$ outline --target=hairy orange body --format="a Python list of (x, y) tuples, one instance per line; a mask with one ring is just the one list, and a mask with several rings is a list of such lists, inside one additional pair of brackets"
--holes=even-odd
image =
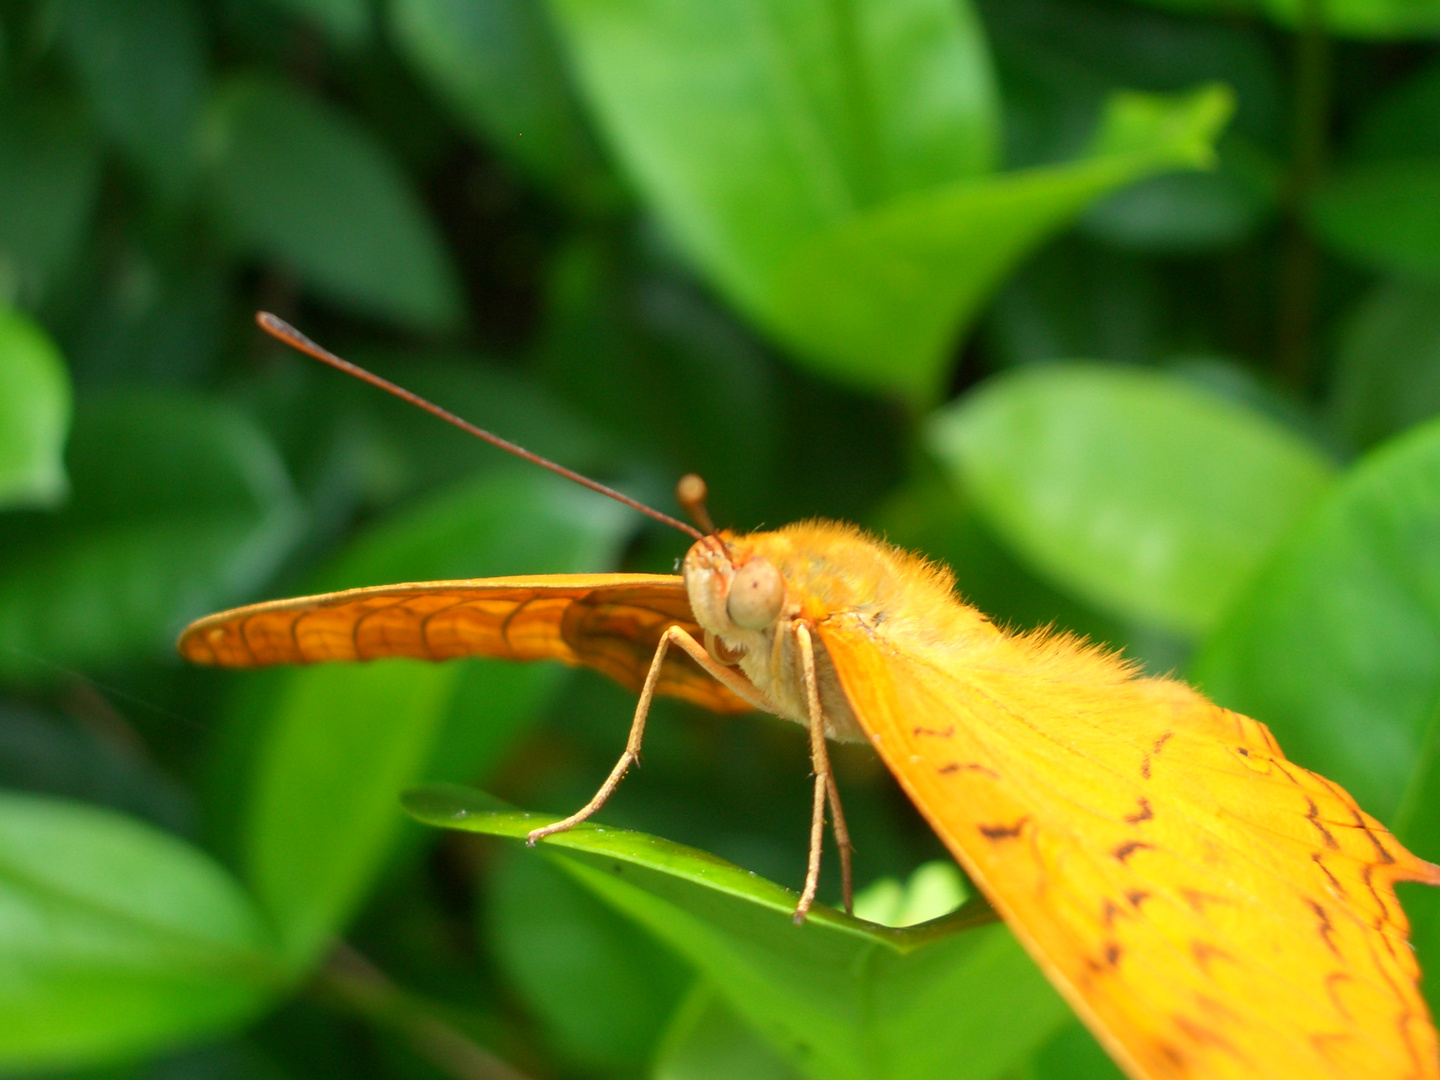
[[(252, 606), (200, 620), (182, 635), (180, 651), (192, 661), (236, 666), (387, 656), (549, 658), (591, 666), (639, 690), (666, 630), (706, 642), (707, 653), (666, 653), (652, 689), (727, 712), (757, 706), (808, 726), (816, 699), (827, 736), (868, 740), (951, 851), (1112, 1056), (1134, 1077), (1440, 1078), (1436, 1042), (1393, 884), (1402, 879), (1440, 884), (1440, 869), (1411, 855), (1337, 785), (1288, 762), (1265, 725), (1221, 708), (1178, 681), (1140, 677), (1124, 660), (1064, 635), (1007, 633), (955, 596), (950, 572), (842, 525), (815, 522), (766, 533), (706, 536), (687, 553), (683, 577), (648, 575), (559, 576), (396, 585)], [(773, 621), (750, 629), (731, 620), (731, 587), (752, 561), (772, 564), (784, 585)], [(813, 650), (814, 699), (803, 677), (805, 648)]]

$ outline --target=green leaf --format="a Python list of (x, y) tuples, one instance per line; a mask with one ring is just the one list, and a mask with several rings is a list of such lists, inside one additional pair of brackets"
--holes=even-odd
[[(1440, 424), (1431, 423), (1379, 448), (1356, 465), (1274, 555), (1201, 652), (1192, 672), (1218, 702), (1268, 723), (1289, 756), (1343, 785), (1365, 809), (1386, 821), (1394, 815), (1417, 768), (1440, 697), (1440, 549)], [(1430, 857), (1440, 856), (1439, 832), (1431, 838)]]
[[(243, 795), (242, 856), (252, 888), (279, 929), (286, 956), (296, 973), (306, 968), (351, 915), (389, 856), (402, 821), (396, 796), (428, 773), (446, 778), (465, 778), (493, 758), (537, 708), (560, 672), (550, 665), (522, 665), (480, 660), (440, 665), (390, 659), (365, 665), (325, 665), (278, 672), (242, 699), (233, 722), (257, 733), (248, 792)], [(634, 518), (624, 507), (525, 465), (489, 474), (373, 529), (313, 583), (313, 591), (415, 580), (476, 577), (501, 573), (596, 571), (610, 565)]]
[(17, 290), (20, 298), (30, 305), (44, 298), (53, 278), (73, 262), (85, 238), (99, 190), (101, 159), (98, 143), (73, 103), (62, 94), (49, 93), (26, 99), (8, 98), (0, 113), (0, 274), (9, 279), (7, 290)]
[(802, 1074), (743, 1022), (708, 983), (700, 980), (671, 1018), (666, 1034), (657, 1053), (650, 1080), (801, 1080)]
[(136, 1057), (239, 1026), (258, 1012), (274, 995), (277, 982), (271, 942), (255, 909), (234, 880), (208, 856), (170, 836), (109, 811), (46, 798), (0, 792), (0, 1015), (0, 1067), (9, 1072), (90, 1065)]
[(71, 388), (63, 357), (44, 331), (20, 312), (0, 310), (0, 509), (10, 506), (55, 506), (64, 499), (69, 489), (62, 455), (71, 417)]
[(1333, 469), (1317, 449), (1274, 421), (1175, 377), (1148, 370), (1075, 363), (1021, 369), (997, 378), (932, 418), (928, 430), (932, 449), (995, 531), (1040, 572), (1102, 608), (1184, 633), (1200, 633), (1213, 626), (1274, 544), (1327, 489)]
[(275, 261), (325, 298), (422, 330), (449, 330), (463, 319), (457, 278), (435, 227), (387, 149), (349, 118), (279, 83), (243, 77), (227, 83), (212, 102), (205, 126), (204, 155), (210, 178), (214, 212), (231, 238), (245, 253)]
[(389, 7), (394, 36), (418, 70), (436, 86), (466, 124), (537, 179), (584, 209), (602, 209), (617, 202), (616, 182), (605, 167), (572, 88), (555, 34), (543, 5), (526, 0), (396, 0)]
[(66, 0), (59, 6), (62, 39), (88, 95), (90, 107), (109, 136), (162, 192), (174, 197), (191, 174), (194, 127), (198, 119), (206, 74), (203, 35), (199, 9), (187, 0), (133, 0), (119, 5), (100, 0)]
[(806, 243), (899, 197), (983, 173), (992, 167), (997, 148), (998, 119), (992, 75), (981, 29), (969, 6), (940, 0), (869, 1), (841, 10), (813, 0), (778, 12), (743, 4), (600, 3), (593, 0), (560, 0), (554, 5), (589, 97), (616, 153), (689, 255), (734, 301), (772, 329), (786, 306), (773, 279)]
[(1120, 1070), (1077, 1019), (1062, 1028), (1048, 1044), (1036, 1055), (1016, 1080), (1125, 1080)]
[[(843, 1079), (991, 1078), (1017, 1066), (1061, 1024), (1069, 1013), (1003, 926), (975, 926), (991, 917), (982, 903), (917, 927), (894, 931), (817, 906), (800, 927), (792, 922), (796, 894), (709, 855), (650, 836), (586, 824), (543, 841), (543, 850), (574, 878), (663, 941), (700, 971), (733, 1010), (806, 1074)], [(427, 824), (519, 839), (555, 817), (495, 810), (495, 799), (451, 787), (409, 793), (404, 801), (411, 814)]]
[(283, 464), (267, 438), (244, 416), (203, 396), (132, 392), (79, 403), (67, 455), (73, 498), (59, 513), (12, 515), (0, 520), (0, 548), (7, 554), (0, 566), (0, 678), (54, 681), (60, 667), (103, 668), (137, 657), (170, 656), (175, 633), (191, 618), (242, 599), (270, 576), (300, 536), (302, 518)]
[[(1431, 38), (1440, 27), (1440, 4), (1433, 0), (1325, 0), (1323, 7), (1324, 30), (1334, 36), (1369, 39)], [(1303, 24), (1308, 0), (1145, 0), (1152, 5), (1185, 14), (1232, 17), (1237, 14), (1250, 13), (1262, 16), (1285, 28), (1295, 30)]]
[(936, 398), (950, 360), (950, 344), (1007, 272), (1046, 236), (1060, 229), (1095, 198), (1141, 178), (1171, 169), (1203, 167), (1211, 163), (1211, 142), (1231, 112), (1231, 95), (1221, 87), (1209, 87), (1177, 100), (1139, 95), (1116, 95), (1089, 154), (1072, 163), (972, 179), (898, 197), (882, 207), (830, 227), (801, 244), (772, 270), (759, 316), (778, 335), (821, 370), (859, 386), (896, 393), (921, 406)]
[(1314, 229), (1337, 251), (1363, 265), (1381, 270), (1419, 276), (1432, 281), (1440, 280), (1440, 217), (1433, 210), (1440, 201), (1440, 158), (1380, 162), (1353, 166), (1330, 179), (1313, 198), (1308, 212)]
[(489, 873), (486, 902), (481, 905), (486, 938), (507, 978), (546, 1030), (546, 1042), (585, 1072), (634, 1077), (643, 1071), (665, 1024), (689, 981), (686, 970), (664, 947), (548, 862), (512, 852)]
[(1401, 280), (1380, 283), (1357, 303), (1344, 320), (1336, 357), (1329, 411), (1336, 428), (1356, 447), (1368, 447), (1440, 412), (1440, 287)]

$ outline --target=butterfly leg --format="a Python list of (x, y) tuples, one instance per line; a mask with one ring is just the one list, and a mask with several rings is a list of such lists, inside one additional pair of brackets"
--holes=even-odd
[(834, 817), (837, 845), (840, 849), (846, 911), (851, 911), (853, 889), (850, 871), (850, 842), (829, 760), (815, 666), (813, 645), (808, 627), (798, 622), (795, 626), (796, 643), (802, 683), (805, 689), (815, 787), (813, 799), (809, 857), (805, 882), (794, 916), (795, 923), (802, 922), (813, 903), (818, 887), (824, 831), (824, 813), (828, 795)]
[(842, 892), (844, 911), (853, 915), (852, 845), (843, 813), (837, 784), (832, 772), (827, 785), (832, 818), (832, 827), (840, 857), (842, 876)]
[(662, 635), (643, 686), (624, 752), (601, 787), (583, 808), (560, 821), (531, 831), (527, 836), (527, 844), (533, 846), (539, 839), (567, 830), (589, 818), (601, 808), (618, 786), (631, 765), (638, 761), (646, 722), (667, 651), (672, 644), (680, 648), (709, 674), (747, 700), (757, 701), (757, 690), (742, 675), (716, 662), (701, 645), (682, 628), (671, 625)]

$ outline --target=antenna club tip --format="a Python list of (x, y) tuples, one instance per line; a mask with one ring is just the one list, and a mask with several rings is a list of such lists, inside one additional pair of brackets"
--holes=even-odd
[(693, 505), (702, 504), (708, 499), (708, 488), (702, 477), (694, 473), (687, 473), (678, 480), (676, 488), (676, 497), (681, 506), (687, 508)]
[(708, 488), (703, 479), (698, 474), (690, 473), (681, 477), (676, 486), (676, 500), (703, 532), (708, 534), (716, 531), (706, 507)]

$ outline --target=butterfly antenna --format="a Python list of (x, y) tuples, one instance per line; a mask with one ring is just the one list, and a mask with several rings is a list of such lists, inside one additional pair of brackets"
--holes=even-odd
[(690, 473), (681, 477), (677, 483), (676, 494), (677, 501), (699, 528), (706, 534), (713, 534), (717, 531), (709, 514), (706, 505), (708, 490), (706, 483), (698, 474)]
[(255, 317), (257, 324), (272, 337), (317, 360), (389, 393), (490, 444), (574, 482), (615, 500), (657, 521), (675, 528), (697, 540), (703, 539), (705, 534), (686, 523), (652, 508), (611, 488), (480, 428), (419, 396), (328, 351), (275, 315), (261, 311)]

